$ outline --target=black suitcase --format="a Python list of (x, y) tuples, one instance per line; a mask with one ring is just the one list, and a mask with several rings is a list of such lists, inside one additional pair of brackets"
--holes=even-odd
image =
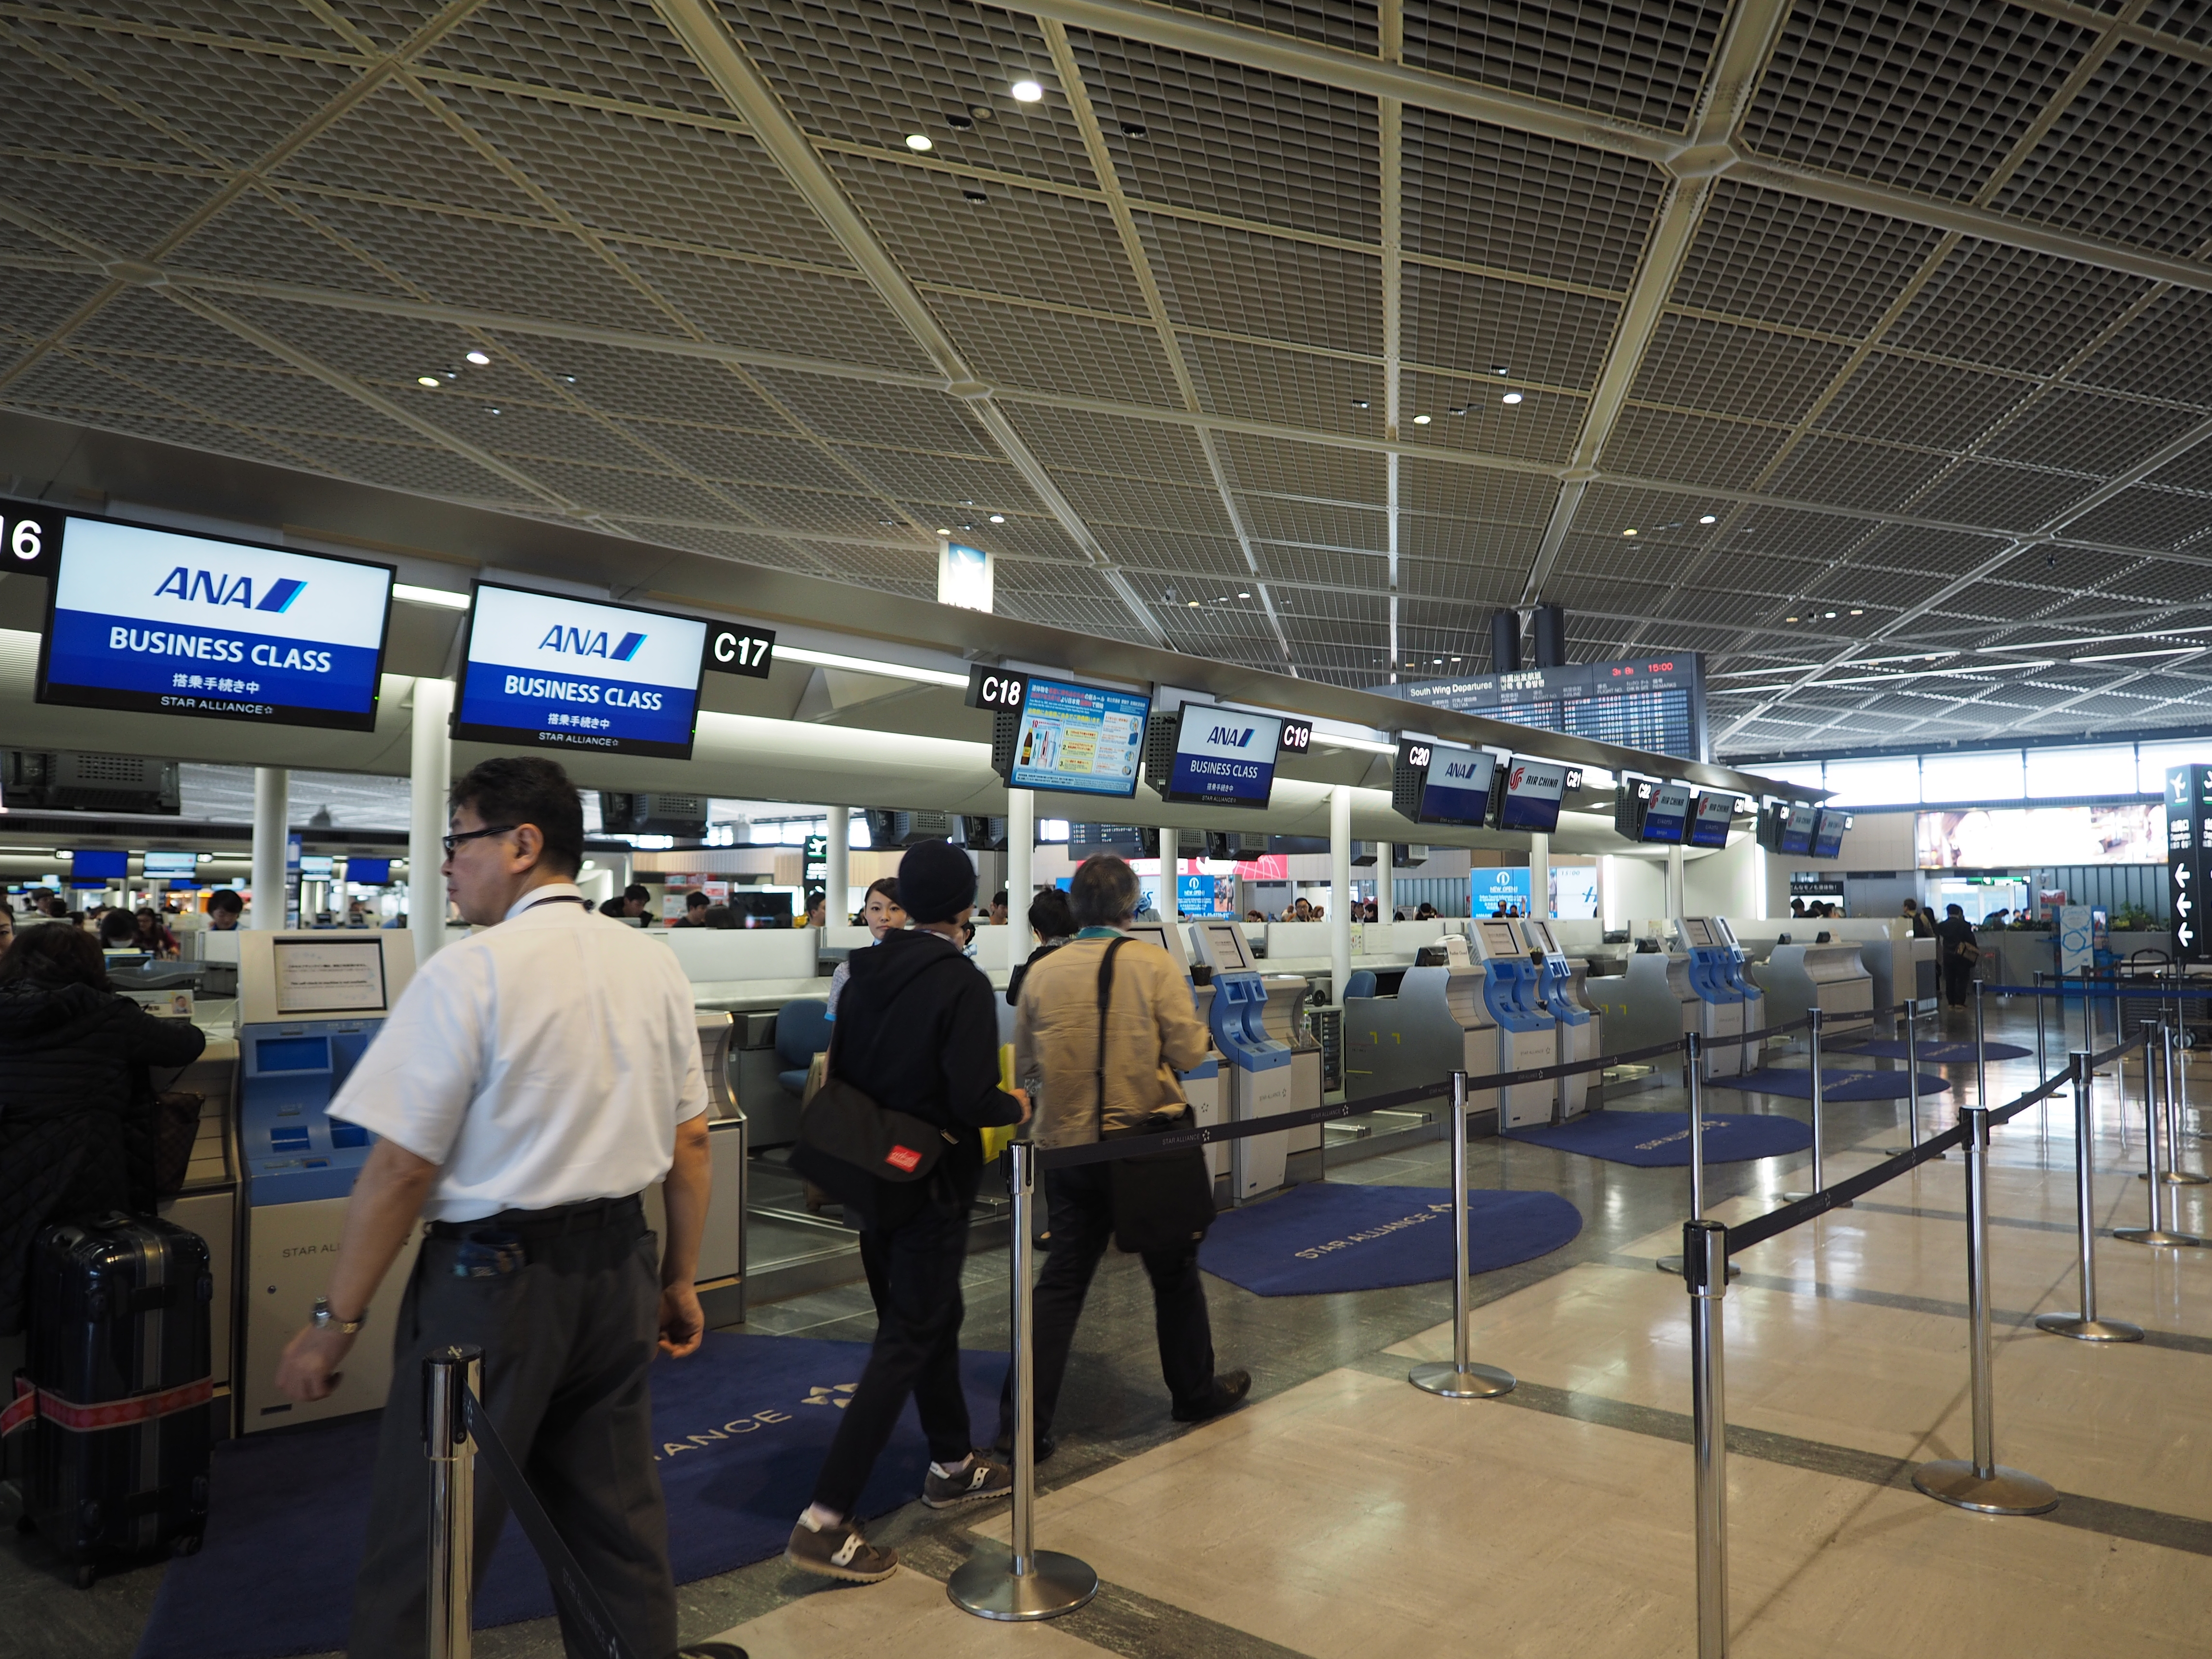
[(112, 1213), (93, 1222), (58, 1224), (40, 1232), (33, 1250), (27, 1368), (16, 1379), (9, 1417), (29, 1430), (23, 1520), (76, 1565), (78, 1584), (88, 1586), (100, 1562), (163, 1549), (186, 1554), (197, 1548), (205, 1517), (211, 1437), (210, 1269), (208, 1247), (200, 1236), (162, 1220)]

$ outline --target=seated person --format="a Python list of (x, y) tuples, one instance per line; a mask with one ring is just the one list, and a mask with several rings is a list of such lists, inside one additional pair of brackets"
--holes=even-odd
[(244, 905), (243, 898), (234, 889), (218, 889), (209, 896), (206, 908), (210, 930), (221, 932), (236, 931), (239, 927)]
[(134, 918), (129, 912), (119, 908), (110, 908), (100, 914), (97, 928), (99, 945), (102, 951), (134, 950), (137, 948), (137, 927)]
[(159, 914), (149, 907), (143, 907), (135, 913), (135, 944), (150, 956), (164, 959), (176, 959), (179, 954), (179, 945), (175, 935), (162, 921)]
[(705, 914), (710, 907), (710, 900), (702, 891), (695, 890), (687, 893), (684, 899), (685, 911), (684, 917), (670, 923), (671, 928), (699, 927), (705, 926)]

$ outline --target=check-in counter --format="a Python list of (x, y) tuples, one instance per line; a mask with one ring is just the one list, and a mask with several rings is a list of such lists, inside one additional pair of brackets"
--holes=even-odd
[(1797, 1020), (1817, 1005), (1829, 1024), (1842, 1017), (1868, 1013), (1875, 1005), (1875, 981), (1862, 960), (1863, 944), (1855, 940), (1832, 940), (1828, 944), (1777, 943), (1764, 963), (1753, 963), (1753, 973), (1767, 994), (1766, 1018), (1778, 1025)]
[(1700, 1028), (1701, 1003), (1690, 981), (1688, 957), (1682, 953), (1651, 951), (1630, 954), (1621, 975), (1590, 978), (1585, 983), (1587, 995), (1601, 1013), (1607, 1049), (1615, 1053), (1680, 1042), (1686, 1033)]
[[(1322, 1103), (1322, 1049), (1308, 1028), (1304, 1008), (1311, 990), (1310, 983), (1301, 975), (1267, 974), (1261, 977), (1267, 998), (1262, 1010), (1264, 1028), (1270, 1037), (1285, 1044), (1291, 1051), (1292, 1085), (1291, 1110), (1296, 1112), (1318, 1108)], [(1311, 1124), (1289, 1132), (1285, 1140), (1287, 1155), (1319, 1151), (1322, 1142), (1322, 1125)]]
[[(1458, 1069), (1484, 1076), (1497, 1070), (1498, 1034), (1485, 999), (1485, 975), (1480, 966), (1470, 962), (1451, 966), (1416, 966), (1407, 970), (1395, 996), (1347, 999), (1343, 1013), (1346, 1095), (1348, 1103), (1431, 1083)], [(1469, 1112), (1496, 1111), (1498, 1103), (1494, 1089), (1470, 1096)]]
[(1819, 1001), (1825, 1012), (1862, 1012), (1904, 1000), (1917, 961), (1933, 962), (1934, 939), (1913, 940), (1910, 923), (1901, 918), (1784, 918), (1735, 923), (1736, 936), (1753, 960), (1753, 979), (1771, 993), (1765, 1018), (1771, 1025), (1801, 1018), (1813, 1004), (1810, 986), (1815, 979), (1826, 988), (1859, 983), (1860, 989), (1823, 988)]

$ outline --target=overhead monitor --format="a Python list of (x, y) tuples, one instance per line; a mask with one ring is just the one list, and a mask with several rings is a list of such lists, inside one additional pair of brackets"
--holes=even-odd
[(1032, 676), (1018, 722), (1008, 782), (1015, 787), (1129, 798), (1136, 790), (1150, 705), (1147, 696), (1118, 690), (1054, 681)]
[(1841, 809), (1822, 806), (1814, 816), (1810, 849), (1811, 855), (1822, 860), (1834, 859), (1840, 855), (1844, 834), (1851, 823), (1850, 816)]
[(1685, 839), (1690, 811), (1690, 791), (1687, 785), (1677, 782), (1662, 781), (1656, 787), (1644, 813), (1639, 839), (1644, 842), (1678, 844)]
[(282, 938), (272, 941), (276, 1013), (285, 1018), (386, 1012), (386, 1005), (383, 939), (373, 935), (366, 938), (335, 937), (327, 940)]
[(1185, 703), (1180, 710), (1173, 758), (1164, 793), (1168, 801), (1263, 808), (1268, 805), (1284, 723), (1280, 717), (1251, 714), (1207, 705)]
[(1720, 849), (1727, 845), (1735, 799), (1732, 793), (1707, 790), (1696, 796), (1688, 839), (1690, 846)]
[(1567, 769), (1564, 764), (1525, 757), (1516, 757), (1504, 769), (1498, 805), (1497, 828), (1547, 833), (1556, 830), (1566, 785)]
[(126, 880), (128, 874), (128, 853), (121, 850), (78, 849), (71, 854), (71, 876), (76, 881)]
[(303, 855), (299, 860), (299, 873), (303, 879), (327, 880), (332, 878), (335, 860), (333, 855)]
[(691, 756), (708, 624), (696, 618), (479, 582), (474, 591), (452, 731), (457, 739), (502, 744), (579, 749), (686, 760)]
[(49, 518), (62, 539), (46, 549), (52, 570), (35, 696), (44, 703), (360, 731), (374, 729), (394, 571), (386, 565), (204, 535), (155, 529), (70, 512)]
[(143, 872), (149, 879), (175, 880), (197, 877), (198, 854), (192, 852), (150, 849), (143, 854)]
[(392, 861), (390, 858), (349, 857), (347, 861), (346, 879), (352, 884), (366, 885), (381, 885), (390, 884)]
[(1814, 833), (1815, 809), (1800, 805), (1789, 809), (1788, 816), (1779, 823), (1776, 850), (1783, 854), (1802, 855), (1809, 854)]
[(1486, 824), (1490, 799), (1498, 768), (1496, 758), (1486, 751), (1437, 744), (1432, 745), (1418, 812), (1420, 822), (1481, 827)]

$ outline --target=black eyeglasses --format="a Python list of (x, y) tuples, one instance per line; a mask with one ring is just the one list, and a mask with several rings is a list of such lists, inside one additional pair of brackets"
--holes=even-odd
[(450, 857), (459, 843), (480, 838), (509, 833), (519, 826), (501, 825), (483, 828), (472, 831), (446, 835), (441, 839), (445, 854)]

